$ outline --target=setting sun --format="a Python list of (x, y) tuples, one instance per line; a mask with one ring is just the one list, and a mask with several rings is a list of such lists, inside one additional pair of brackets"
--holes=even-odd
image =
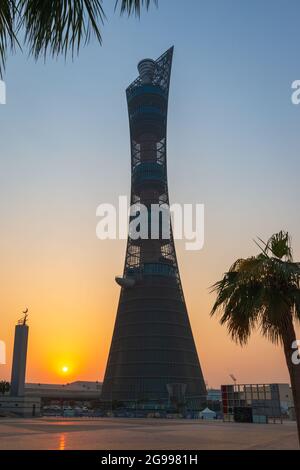
[(69, 367), (67, 366), (63, 366), (61, 370), (62, 370), (63, 373), (68, 373), (69, 371)]

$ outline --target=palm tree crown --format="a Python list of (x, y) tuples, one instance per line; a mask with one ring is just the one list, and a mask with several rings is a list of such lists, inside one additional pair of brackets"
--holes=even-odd
[(217, 292), (217, 298), (211, 312), (212, 315), (221, 310), (221, 324), (226, 324), (233, 339), (241, 344), (246, 344), (253, 330), (258, 327), (263, 335), (273, 342), (282, 342), (291, 320), (300, 320), (300, 291), (299, 287), (300, 275), (300, 263), (293, 262), (289, 234), (284, 232), (280, 232), (271, 237), (267, 243), (261, 241), (264, 245), (258, 255), (244, 259), (238, 259), (220, 281), (213, 286), (212, 290)]
[[(21, 44), (18, 38), (21, 34), (25, 45), (29, 48), (29, 52), (37, 59), (41, 56), (46, 57), (48, 53), (53, 56), (66, 55), (70, 51), (72, 55), (78, 52), (82, 44), (87, 44), (93, 34), (101, 45), (101, 30), (105, 17), (103, 6), (103, 0), (0, 0), (0, 76), (3, 76), (8, 50), (13, 51), (17, 45), (21, 48)], [(127, 13), (130, 17), (133, 13), (139, 16), (142, 6), (148, 9), (151, 3), (157, 4), (157, 0), (115, 0), (115, 10), (119, 8), (121, 14)]]

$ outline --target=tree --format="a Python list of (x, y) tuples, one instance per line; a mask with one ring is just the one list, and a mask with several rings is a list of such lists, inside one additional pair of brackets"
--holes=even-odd
[(10, 386), (9, 382), (3, 380), (1, 381), (0, 382), (0, 392), (3, 396), (6, 392), (7, 394), (10, 390)]
[(290, 378), (293, 395), (298, 431), (299, 443), (300, 441), (300, 366), (299, 361), (295, 361), (293, 352), (297, 346), (295, 329), (294, 325), (300, 321), (300, 263), (293, 262), (292, 256), (291, 241), (288, 233), (282, 231), (272, 236), (266, 243), (259, 239), (263, 246), (258, 245), (261, 251), (258, 255), (244, 259), (238, 259), (220, 281), (213, 285), (211, 290), (217, 292), (217, 297), (211, 312), (211, 316), (217, 312), (221, 313), (220, 323), (225, 324), (232, 339), (244, 346), (254, 329), (259, 329), (262, 335), (275, 343), (280, 343), (283, 347)]
[[(21, 43), (28, 47), (30, 54), (37, 59), (42, 55), (45, 59), (48, 54), (52, 56), (64, 55), (78, 53), (81, 45), (89, 42), (93, 34), (101, 45), (101, 28), (106, 18), (103, 6), (103, 0), (0, 0), (0, 76), (3, 76), (8, 51), (14, 51), (16, 47), (21, 48)], [(129, 17), (133, 14), (139, 16), (142, 7), (149, 8), (151, 2), (157, 4), (157, 0), (115, 0), (115, 10), (119, 7), (121, 14), (127, 13)], [(22, 40), (18, 39), (21, 34)]]

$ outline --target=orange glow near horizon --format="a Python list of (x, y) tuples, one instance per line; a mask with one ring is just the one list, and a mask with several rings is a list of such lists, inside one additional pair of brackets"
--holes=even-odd
[[(29, 342), (27, 366), (27, 382), (51, 383), (64, 383), (79, 380), (101, 381), (104, 375), (114, 324), (120, 290), (114, 281), (114, 275), (121, 273), (126, 242), (115, 241), (103, 242), (96, 240), (93, 248), (87, 249), (83, 255), (80, 244), (66, 250), (67, 242), (61, 244), (55, 258), (52, 256), (39, 259), (39, 264), (33, 264), (30, 275), (26, 275), (27, 255), (17, 249), (14, 265), (0, 274), (0, 284), (7, 294), (3, 297), (1, 323), (3, 327), (1, 334), (7, 345), (7, 364), (1, 367), (1, 375), (9, 380), (12, 356), (14, 325), (25, 299), (29, 305)], [(205, 379), (210, 387), (230, 382), (229, 374), (233, 373), (239, 382), (248, 383), (288, 382), (288, 378), (283, 351), (255, 333), (247, 346), (242, 348), (233, 343), (228, 336), (225, 328), (219, 325), (218, 320), (210, 318), (209, 313), (213, 300), (207, 289), (220, 275), (220, 269), (210, 264), (210, 256), (205, 249), (197, 254), (183, 251), (180, 243), (177, 243), (180, 267), (189, 315), (197, 348)], [(228, 266), (235, 255), (229, 252), (221, 260), (222, 266)], [(20, 256), (23, 267), (22, 275), (19, 274)], [(74, 257), (76, 258), (76, 270), (71, 268)], [(36, 248), (31, 247), (32, 258)], [(196, 283), (194, 276), (198, 273)]]

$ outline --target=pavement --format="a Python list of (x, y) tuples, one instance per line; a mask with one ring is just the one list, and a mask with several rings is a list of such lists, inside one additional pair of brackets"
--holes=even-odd
[(0, 449), (15, 450), (119, 450), (224, 450), (241, 449), (254, 450), (258, 449), (267, 450), (278, 450), (299, 449), (295, 422), (287, 422), (274, 424), (225, 423), (221, 421), (210, 422), (197, 420), (102, 418), (43, 418), (31, 419), (9, 418), (0, 418)]

